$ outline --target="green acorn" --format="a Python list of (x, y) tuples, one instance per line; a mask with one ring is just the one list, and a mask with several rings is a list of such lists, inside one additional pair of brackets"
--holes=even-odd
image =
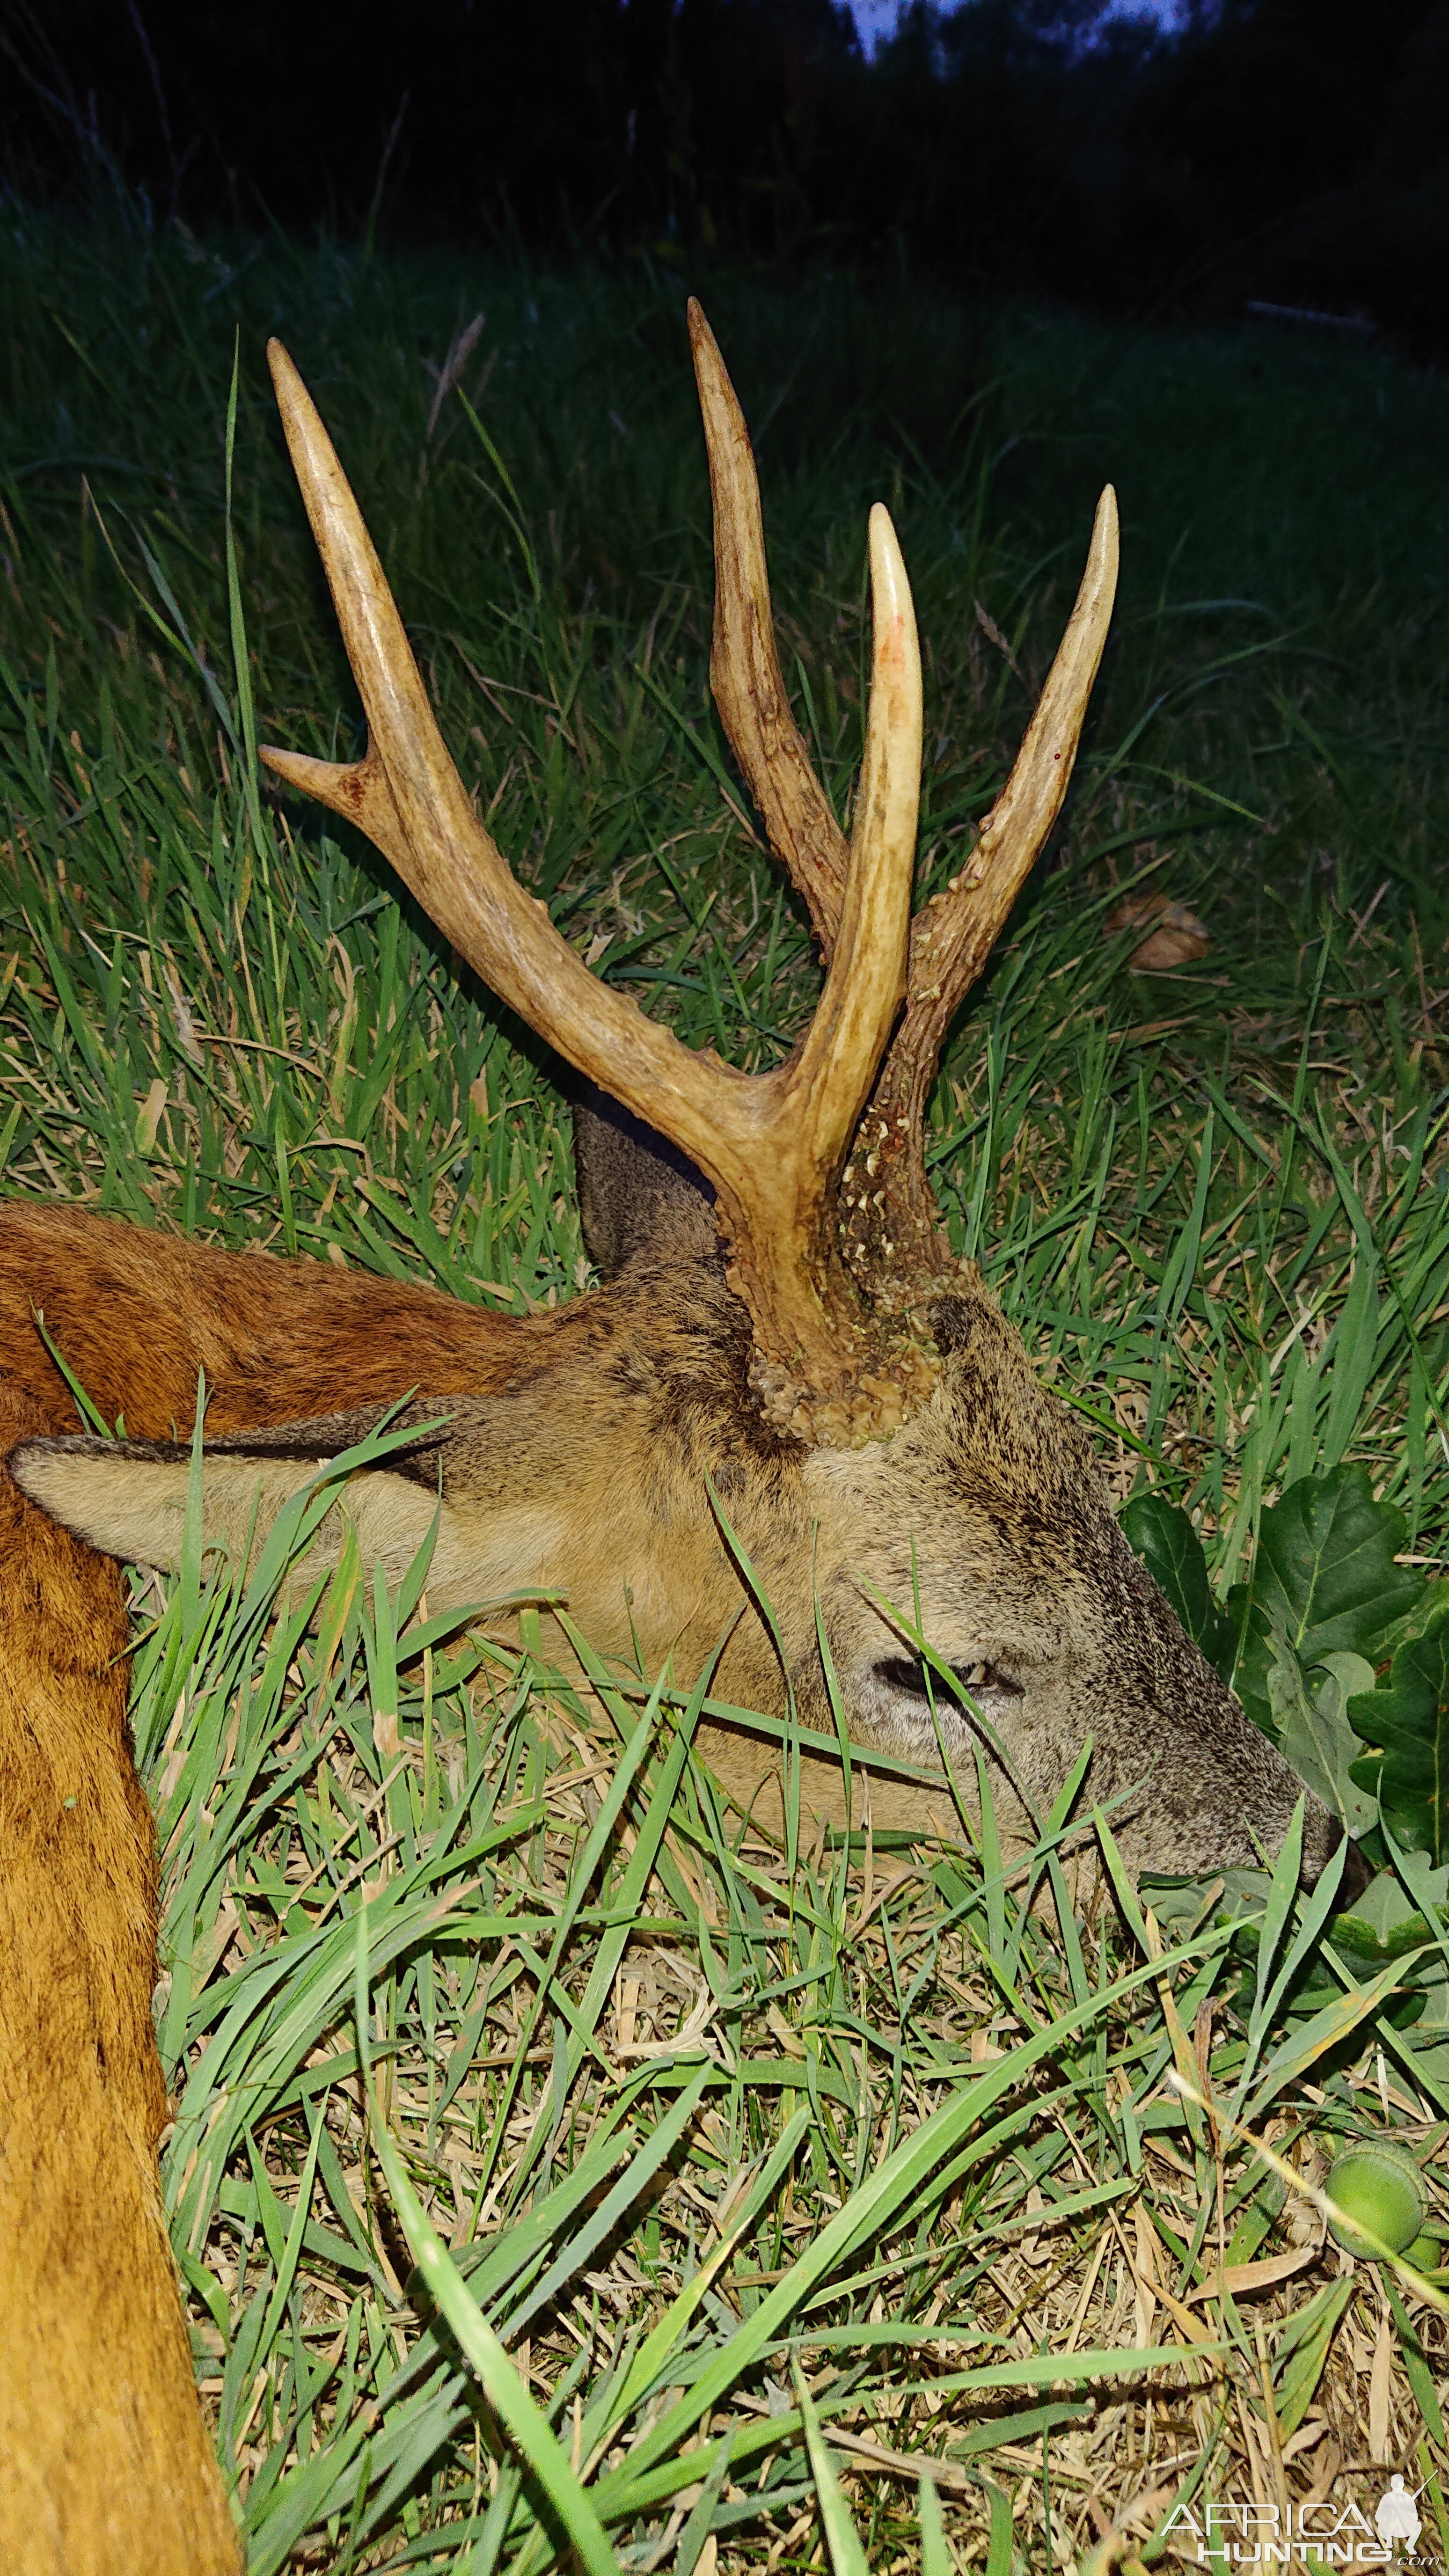
[(1326, 2192), (1342, 2214), (1329, 2222), (1332, 2235), (1343, 2248), (1357, 2257), (1372, 2257), (1376, 2251), (1359, 2232), (1354, 2222), (1373, 2231), (1374, 2236), (1395, 2253), (1405, 2254), (1421, 2233), (1430, 2208), (1417, 2163), (1407, 2150), (1393, 2145), (1367, 2142), (1345, 2149), (1336, 2159), (1327, 2178)]

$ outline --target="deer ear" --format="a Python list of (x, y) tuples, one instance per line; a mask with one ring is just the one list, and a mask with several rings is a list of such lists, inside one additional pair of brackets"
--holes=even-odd
[[(11, 1453), (8, 1470), (23, 1492), (47, 1514), (104, 1554), (174, 1572), (181, 1562), (191, 1467), (189, 1445), (72, 1438), (29, 1440)], [(208, 1446), (202, 1464), (203, 1551), (224, 1551), (238, 1567), (252, 1562), (282, 1509), (338, 1451), (350, 1447), (377, 1424), (376, 1408), (364, 1417), (341, 1416), (287, 1426)], [(355, 1527), (365, 1567), (381, 1561), (390, 1580), (401, 1580), (430, 1529), (438, 1508), (436, 1464), (407, 1456), (338, 1480), (336, 1501), (319, 1528), (304, 1564), (309, 1578), (335, 1561), (343, 1540), (343, 1510)]]
[(686, 1155), (592, 1084), (581, 1084), (575, 1091), (573, 1111), (575, 1161), (582, 1231), (589, 1257), (606, 1280), (616, 1276), (632, 1262), (685, 1258), (699, 1262), (717, 1256), (719, 1245), (710, 1187)]

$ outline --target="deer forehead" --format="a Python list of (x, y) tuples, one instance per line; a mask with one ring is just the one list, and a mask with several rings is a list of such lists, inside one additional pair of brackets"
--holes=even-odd
[(1088, 1565), (1110, 1547), (1115, 1523), (1099, 1472), (1069, 1423), (1063, 1439), (1058, 1407), (1041, 1389), (1038, 1418), (1005, 1424), (997, 1413), (963, 1409), (949, 1385), (939, 1388), (929, 1405), (891, 1438), (851, 1451), (817, 1449), (806, 1458), (803, 1482), (817, 1512), (843, 1527), (876, 1529), (887, 1544), (909, 1531), (920, 1543), (935, 1531), (989, 1559), (1020, 1561), (1038, 1571)]

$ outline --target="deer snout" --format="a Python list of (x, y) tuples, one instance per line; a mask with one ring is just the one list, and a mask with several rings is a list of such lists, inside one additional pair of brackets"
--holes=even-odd
[[(1279, 1855), (1300, 1799), (1304, 1807), (1299, 1883), (1311, 1890), (1343, 1839), (1343, 1824), (1310, 1790), (1195, 1649), (1188, 1649), (1195, 1671), (1187, 1675), (1181, 1657), (1158, 1704), (1165, 1722), (1137, 1833), (1136, 1865), (1149, 1871), (1200, 1875), (1226, 1868), (1271, 1868)], [(1358, 1886), (1361, 1864), (1354, 1849), (1344, 1864)], [(1196, 1686), (1186, 1692), (1172, 1686), (1189, 1680)]]

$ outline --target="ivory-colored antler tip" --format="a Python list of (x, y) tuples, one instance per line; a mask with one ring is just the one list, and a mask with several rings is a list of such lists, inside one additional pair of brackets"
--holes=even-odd
[(690, 296), (687, 307), (687, 322), (693, 358), (697, 376), (703, 365), (712, 363), (716, 368), (723, 368), (718, 345), (708, 320), (698, 299)]
[(276, 746), (259, 744), (257, 748), (258, 760), (274, 775), (287, 784), (308, 793), (312, 793), (309, 772), (324, 765), (309, 760), (307, 755), (291, 752)]
[[(275, 396), (289, 440), (293, 442), (296, 429), (302, 424), (310, 426), (316, 421), (315, 409), (303, 379), (284, 344), (274, 335), (267, 344), (267, 357)], [(297, 458), (294, 444), (294, 465)]]
[(356, 777), (367, 769), (367, 762), (341, 763), (320, 760), (309, 754), (276, 746), (258, 744), (258, 757), (272, 773), (310, 794), (318, 794), (321, 784)]
[(1088, 578), (1095, 566), (1100, 578), (1105, 578), (1111, 589), (1115, 590), (1120, 558), (1120, 528), (1115, 488), (1109, 483), (1103, 489), (1097, 505), (1089, 555)]
[(910, 609), (910, 594), (903, 556), (890, 513), (884, 504), (878, 502), (871, 507), (868, 524), (868, 549), (873, 597), (878, 618)]

